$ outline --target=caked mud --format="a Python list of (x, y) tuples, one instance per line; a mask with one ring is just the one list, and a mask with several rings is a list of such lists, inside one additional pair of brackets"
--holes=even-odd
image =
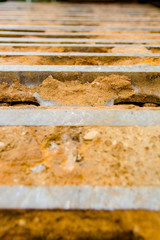
[(159, 146), (160, 142), (160, 127), (111, 127), (107, 126), (79, 127), (53, 127), (32, 127), (18, 126), (16, 127), (0, 127), (0, 184), (13, 185), (81, 185), (104, 186), (160, 186), (160, 175), (159, 171), (160, 165), (160, 150)]

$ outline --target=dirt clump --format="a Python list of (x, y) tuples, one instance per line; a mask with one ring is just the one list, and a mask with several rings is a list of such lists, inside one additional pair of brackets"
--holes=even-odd
[(125, 54), (129, 53), (133, 53), (137, 54), (135, 53), (139, 54), (152, 53), (152, 51), (147, 49), (146, 47), (139, 46), (123, 47), (119, 46), (121, 47), (115, 47), (109, 50), (108, 52), (113, 53), (127, 53)]
[(39, 87), (30, 87), (30, 91), (38, 93), (42, 98), (55, 100), (62, 104), (66, 105), (70, 105), (72, 104), (84, 106), (88, 105), (93, 106), (101, 106), (105, 104), (109, 100), (119, 96), (122, 97), (126, 97), (132, 95), (134, 91), (131, 85), (131, 81), (128, 77), (124, 76), (116, 75), (111, 75), (104, 77), (97, 77), (93, 82), (81, 84), (79, 81), (61, 82), (55, 79), (51, 76), (45, 79)]
[(13, 80), (13, 84), (11, 85), (7, 84), (9, 83), (3, 82), (0, 86), (0, 104), (5, 106), (6, 105), (7, 105), (26, 102), (31, 103), (38, 103), (36, 99), (31, 92), (29, 92), (28, 88), (24, 85), (20, 84), (18, 80), (14, 79), (16, 80)]
[[(66, 64), (71, 65), (143, 65), (148, 64), (154, 66), (159, 66), (160, 64), (160, 58), (148, 57), (147, 58), (143, 57), (122, 57), (118, 58), (114, 57), (110, 58), (102, 59), (97, 58), (97, 57), (85, 59), (80, 57), (76, 59), (66, 59)], [(55, 60), (54, 64), (58, 64), (59, 65), (64, 63), (64, 60)], [(51, 61), (48, 61), (48, 63), (49, 65)], [(125, 51), (127, 51), (126, 49)]]
[[(146, 64), (153, 65), (157, 66), (160, 65), (160, 58), (156, 57), (143, 57), (119, 56), (121, 57), (116, 56), (108, 57), (96, 57), (98, 56), (92, 57), (84, 57), (80, 56), (76, 57), (66, 56), (18, 56), (1, 56), (0, 59), (0, 64), (3, 65), (16, 65), (14, 64), (23, 65), (74, 65), (142, 65)], [(124, 48), (122, 52), (120, 53), (127, 53), (128, 50)], [(132, 54), (134, 52), (134, 48), (133, 50)]]
[(34, 47), (30, 46), (23, 47), (21, 46), (22, 47), (18, 46), (0, 46), (0, 51), (3, 52), (64, 52), (65, 49), (62, 45), (62, 47), (43, 46), (32, 46)]
[(9, 85), (8, 83), (4, 82), (0, 85), (0, 103), (4, 104), (18, 102), (32, 102), (38, 105), (39, 101), (38, 98), (34, 97), (34, 93), (38, 93), (41, 98), (45, 100), (53, 100), (57, 101), (60, 105), (69, 105), (92, 106), (101, 106), (107, 104), (107, 101), (112, 100), (117, 97), (126, 98), (130, 97), (134, 92), (131, 85), (131, 80), (127, 76), (113, 75), (104, 77), (102, 76), (96, 78), (93, 82), (87, 82), (83, 84), (78, 80), (72, 81), (68, 81), (62, 82), (56, 79), (51, 76), (47, 77), (39, 86), (28, 87), (22, 84), (17, 80), (13, 80), (13, 84)]

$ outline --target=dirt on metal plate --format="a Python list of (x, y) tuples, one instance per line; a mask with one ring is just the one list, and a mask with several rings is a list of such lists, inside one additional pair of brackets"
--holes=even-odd
[(80, 185), (103, 186), (160, 186), (160, 160), (160, 150), (159, 146), (160, 142), (160, 127), (111, 127), (107, 126), (79, 127), (32, 127), (19, 126), (15, 127), (0, 127), (0, 184), (11, 185)]
[(160, 57), (155, 57), (157, 58), (151, 57), (123, 57), (117, 58), (113, 56), (113, 57), (102, 59), (104, 58), (94, 57), (83, 57), (79, 56), (77, 57), (65, 56), (67, 57), (57, 56), (56, 58), (51, 56), (52, 57), (42, 56), (0, 56), (0, 64), (9, 65), (60, 65), (139, 65), (137, 66), (142, 65), (148, 64), (154, 66), (159, 66), (160, 64)]
[(160, 215), (158, 212), (144, 211), (141, 210), (137, 211), (89, 211), (67, 211), (59, 210), (55, 211), (49, 210), (26, 210), (28, 211), (22, 210), (1, 210), (0, 213), (1, 228), (0, 229), (0, 236), (1, 240), (5, 240), (10, 239), (14, 240), (25, 239), (29, 239), (34, 240), (38, 239), (53, 240), (60, 240), (58, 239), (67, 240), (87, 239), (94, 240), (155, 240), (159, 239), (160, 235), (159, 231), (160, 225)]
[[(133, 53), (137, 54), (142, 53), (140, 54), (147, 53), (160, 53), (160, 49), (158, 47), (156, 48), (151, 48), (151, 50), (150, 50), (145, 47), (139, 46), (123, 47), (125, 46), (115, 47), (97, 47), (94, 45), (93, 47), (92, 45), (89, 47), (86, 46), (82, 47), (79, 46), (79, 48), (77, 44), (77, 50), (75, 46), (74, 48), (70, 46), (70, 49), (71, 50), (67, 51), (65, 46), (57, 47), (50, 46), (46, 46), (40, 45), (42, 46), (28, 46), (24, 47), (18, 46), (0, 46), (0, 52), (93, 52), (93, 48), (95, 53), (96, 52), (102, 53), (100, 52), (109, 53)], [(68, 49), (69, 49), (69, 45), (67, 48)], [(73, 48), (73, 50), (71, 49)], [(81, 51), (80, 49), (81, 48)]]
[(151, 107), (158, 106), (160, 105), (160, 100), (157, 94), (154, 94), (155, 90), (159, 90), (158, 89), (157, 83), (153, 84), (147, 91), (148, 87), (144, 92), (143, 87), (147, 84), (141, 80), (138, 94), (132, 85), (131, 79), (126, 76), (116, 75), (112, 74), (106, 77), (102, 76), (97, 77), (94, 81), (82, 83), (82, 82), (78, 80), (66, 81), (62, 82), (54, 78), (50, 75), (38, 86), (33, 86), (29, 87), (25, 85), (20, 84), (18, 80), (13, 80), (13, 84), (9, 85), (8, 83), (4, 82), (0, 85), (0, 102), (1, 106), (10, 106), (22, 104), (41, 106), (47, 105), (46, 102), (50, 105), (54, 106), (57, 105), (61, 105), (90, 106), (94, 107), (101, 106), (108, 106), (116, 104), (131, 104), (136, 105), (141, 107), (145, 104), (151, 104)]

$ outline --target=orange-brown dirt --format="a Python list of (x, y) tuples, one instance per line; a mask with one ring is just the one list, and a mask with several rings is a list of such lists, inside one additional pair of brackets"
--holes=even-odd
[(37, 56), (1, 56), (0, 59), (0, 64), (9, 65), (37, 65), (143, 65), (147, 64), (155, 66), (159, 66), (160, 64), (160, 58), (148, 57), (119, 57), (121, 58), (115, 57), (104, 58), (102, 57), (68, 57), (70, 56), (64, 57), (61, 56), (57, 57)]
[(145, 54), (149, 53), (147, 54), (151, 53), (151, 50), (149, 50), (145, 47), (139, 46), (133, 46), (127, 47), (129, 46), (125, 47), (121, 46), (119, 47), (115, 47), (110, 50), (111, 53), (134, 53)]
[(95, 52), (121, 53), (160, 53), (160, 49), (158, 47), (156, 48), (150, 48), (150, 50), (144, 47), (138, 46), (138, 44), (134, 47), (93, 47), (94, 46), (89, 47), (85, 47), (85, 46), (80, 48), (72, 47), (59, 47), (43, 46), (33, 47), (29, 46), (25, 47), (21, 47), (17, 46), (18, 47), (8, 46), (0, 46), (0, 52), (41, 52)]
[[(64, 26), (71, 25), (77, 27), (75, 26), (79, 26), (83, 25), (87, 27), (88, 26), (103, 26), (107, 28), (108, 27), (112, 24), (113, 27), (118, 27), (116, 28), (123, 27), (137, 27), (137, 23), (135, 22), (127, 22), (121, 23), (117, 22), (106, 22), (108, 23), (102, 22), (97, 22), (96, 20), (96, 23), (80, 20), (82, 21), (77, 22), (65, 21), (58, 21), (54, 23), (54, 25), (58, 26)], [(15, 22), (15, 20), (13, 21), (1, 20), (0, 25), (4, 25), (2, 24), (9, 25), (24, 25), (22, 26), (29, 25), (33, 25), (31, 26), (38, 25), (46, 26), (44, 25), (51, 26), (53, 25), (53, 23), (52, 21), (41, 20), (43, 21), (33, 21), (27, 20), (23, 21), (22, 19), (17, 19)], [(154, 22), (156, 23), (151, 22), (147, 22), (147, 26), (152, 27), (153, 27), (159, 26), (159, 22)], [(146, 22), (143, 22), (139, 21), (138, 23), (138, 27), (146, 27)], [(66, 29), (67, 31), (67, 28)]]
[[(137, 34), (141, 33), (139, 34), (153, 33), (152, 31), (147, 31), (139, 30), (137, 27), (137, 30), (128, 30), (130, 29), (126, 30), (110, 30), (106, 28), (106, 30), (93, 30), (88, 32), (97, 34), (100, 33), (105, 34), (103, 33), (110, 34), (118, 33), (121, 34)], [(53, 32), (53, 30), (46, 30), (46, 32)], [(80, 32), (84, 32), (83, 30), (81, 31), (77, 31)], [(69, 31), (72, 32), (74, 31)], [(61, 32), (63, 32), (62, 30)], [(69, 32), (68, 30), (67, 32)]]
[(0, 85), (0, 101), (1, 105), (7, 106), (8, 105), (11, 103), (22, 102), (36, 102), (36, 100), (34, 96), (30, 93), (27, 87), (21, 84), (16, 80), (14, 80), (12, 85), (10, 87), (8, 83), (4, 82)]
[(0, 127), (0, 184), (11, 185), (17, 185), (21, 184), (28, 185), (85, 185), (134, 186), (160, 186), (160, 134), (160, 127), (111, 127), (107, 126), (79, 127), (32, 127), (19, 126), (15, 127)]
[(105, 104), (108, 100), (112, 99), (117, 96), (126, 98), (132, 95), (134, 92), (131, 85), (131, 80), (125, 76), (111, 75), (108, 77), (98, 77), (91, 83), (86, 83), (82, 84), (78, 81), (62, 82), (58, 81), (50, 76), (42, 82), (42, 84), (38, 87), (30, 87), (30, 91), (39, 93), (40, 96), (45, 99), (53, 99), (62, 104), (67, 105), (73, 104), (78, 105), (84, 106), (88, 105), (93, 106), (100, 106)]
[[(109, 39), (124, 39), (128, 40), (126, 39), (137, 40), (144, 40), (144, 36), (146, 40), (147, 39), (155, 39), (159, 40), (159, 36), (155, 36), (149, 35), (151, 36), (147, 35), (149, 36), (145, 35), (140, 35), (136, 34), (138, 35), (131, 33), (133, 34), (127, 35), (124, 34), (114, 35), (115, 34), (111, 35), (111, 34), (106, 36), (104, 35), (100, 36), (102, 35), (98, 36), (89, 36), (89, 38), (102, 38), (106, 39), (104, 38)], [(88, 39), (88, 36), (87, 37)]]
[[(159, 36), (150, 35), (139, 35), (133, 34), (133, 33), (129, 35), (124, 33), (124, 34), (115, 35), (110, 33), (106, 34), (106, 36), (103, 32), (104, 35), (99, 35), (95, 33), (95, 35), (90, 35), (87, 33), (84, 34), (86, 35), (75, 35), (71, 36), (66, 33), (62, 36), (57, 32), (58, 37), (60, 38), (62, 37), (63, 39), (65, 35), (68, 38), (79, 38), (79, 39), (83, 38), (88, 39), (92, 38), (97, 39), (114, 39), (125, 40), (123, 39), (130, 40), (128, 39), (135, 40), (144, 40), (144, 36), (145, 36), (145, 39), (157, 39), (157, 41), (159, 40)], [(15, 33), (14, 37), (19, 37), (19, 38), (23, 37), (28, 38), (37, 38), (41, 39), (46, 38), (57, 38), (57, 36), (51, 35), (47, 35), (42, 33), (42, 35), (40, 36), (35, 34), (31, 32), (30, 31), (30, 35), (27, 35), (24, 33), (20, 35), (16, 35)], [(5, 35), (4, 32), (2, 36), (8, 37), (10, 36), (6, 33)], [(63, 32), (61, 32), (62, 33), (63, 35)], [(79, 31), (78, 33), (80, 33)], [(1, 32), (0, 34), (1, 36)]]
[[(65, 81), (63, 82), (53, 78), (51, 75), (48, 77), (38, 86), (27, 87), (27, 86), (20, 84), (18, 80), (13, 80), (13, 84), (9, 85), (8, 83), (4, 82), (0, 85), (0, 105), (5, 106), (21, 104), (26, 104), (39, 105), (43, 106), (44, 100), (53, 100), (55, 101), (47, 104), (54, 105), (63, 105), (88, 106), (95, 107), (108, 105), (119, 104), (124, 103), (142, 106), (145, 104), (152, 104), (156, 106), (160, 105), (160, 101), (159, 97), (155, 93), (158, 89), (157, 83), (153, 84), (144, 91), (140, 90), (142, 86), (145, 87), (145, 82), (141, 81), (139, 87), (139, 94), (134, 90), (131, 83), (131, 79), (126, 76), (114, 75), (113, 74), (105, 77), (101, 76), (97, 77), (94, 81), (90, 82), (83, 83), (79, 80)], [(107, 101), (112, 101), (112, 103)]]
[(3, 240), (40, 240), (85, 240), (89, 239), (90, 240), (158, 240), (160, 237), (160, 212), (141, 211), (143, 210), (135, 211), (88, 211), (67, 211), (59, 210), (55, 211), (51, 210), (42, 210), (44, 211), (36, 210), (0, 210), (0, 220), (1, 224), (0, 231), (0, 239)]
[(5, 46), (0, 46), (0, 51), (3, 52), (24, 52), (28, 51), (32, 52), (36, 51), (37, 52), (64, 52), (65, 50), (65, 48), (63, 47), (53, 47), (41, 46), (33, 47), (29, 46), (25, 47)]
[(134, 91), (131, 85), (131, 81), (128, 77), (124, 76), (115, 75), (111, 75), (107, 77), (97, 77), (93, 82), (81, 84), (80, 81), (68, 81), (62, 82), (57, 80), (50, 76), (44, 80), (40, 86), (28, 87), (21, 84), (15, 79), (14, 82), (10, 87), (8, 83), (2, 83), (0, 86), (0, 102), (6, 104), (4, 103), (17, 102), (19, 101), (24, 102), (31, 101), (35, 101), (35, 97), (32, 96), (36, 92), (44, 99), (55, 100), (59, 103), (65, 105), (70, 105), (72, 104), (84, 106), (88, 105), (93, 106), (99, 106), (104, 105), (107, 101), (116, 97), (123, 98), (127, 98), (133, 95)]

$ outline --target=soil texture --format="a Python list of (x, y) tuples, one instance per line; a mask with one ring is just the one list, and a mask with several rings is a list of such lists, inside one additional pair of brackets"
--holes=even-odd
[(11, 185), (81, 185), (103, 186), (105, 185), (114, 186), (160, 186), (160, 127), (111, 127), (107, 126), (79, 127), (32, 127), (19, 126), (15, 127), (0, 127), (0, 184)]
[(58, 211), (44, 210), (0, 210), (0, 217), (1, 226), (0, 231), (0, 239), (3, 240), (38, 240), (75, 240), (148, 240), (158, 240), (160, 237), (160, 212), (141, 211), (143, 210), (135, 211), (74, 211), (70, 211), (56, 210)]

